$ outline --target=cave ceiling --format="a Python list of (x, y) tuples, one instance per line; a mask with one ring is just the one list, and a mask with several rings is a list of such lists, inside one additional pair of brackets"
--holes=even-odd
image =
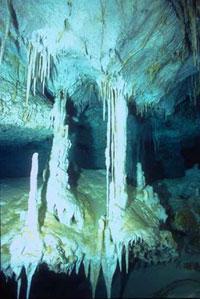
[[(31, 0), (27, 1), (17, 0), (0, 0), (0, 28), (1, 50), (0, 78), (1, 140), (5, 142), (11, 139), (14, 131), (15, 138), (22, 141), (27, 139), (27, 134), (39, 139), (51, 135), (50, 120), (51, 101), (59, 91), (66, 91), (78, 108), (99, 99), (99, 86), (102, 81), (122, 76), (126, 84), (126, 91), (129, 96), (130, 101), (134, 102), (140, 112), (147, 107), (153, 107), (163, 110), (169, 115), (173, 113), (176, 105), (184, 101), (186, 96), (191, 94), (191, 78), (195, 79), (198, 74), (198, 66), (195, 62), (197, 45), (199, 9), (197, 2), (196, 10), (187, 15), (183, 10), (188, 1), (159, 0), (109, 1), (98, 0), (78, 1)], [(28, 109), (26, 101), (28, 69), (30, 65), (30, 47), (36, 47), (38, 52), (45, 50), (49, 56), (49, 76), (37, 79), (35, 94), (33, 88), (33, 79), (30, 88)], [(189, 29), (193, 35), (190, 41), (188, 35)]]

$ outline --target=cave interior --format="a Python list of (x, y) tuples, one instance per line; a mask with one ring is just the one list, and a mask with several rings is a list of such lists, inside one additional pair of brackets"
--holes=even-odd
[(27, 0), (0, 0), (0, 198), (1, 250), (0, 297), (6, 299), (123, 298), (152, 298), (157, 297), (172, 298), (181, 297), (200, 298), (200, 85), (200, 2), (196, 0), (83, 0)]

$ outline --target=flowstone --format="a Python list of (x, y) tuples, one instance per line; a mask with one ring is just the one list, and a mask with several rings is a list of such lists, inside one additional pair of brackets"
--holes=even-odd
[[(116, 82), (110, 82), (106, 85), (107, 109), (107, 122), (106, 173), (102, 171), (93, 171), (90, 184), (86, 180), (85, 193), (79, 186), (75, 187), (69, 185), (69, 173), (68, 175), (70, 141), (69, 136), (68, 116), (66, 112), (67, 96), (62, 92), (56, 97), (52, 116), (53, 122), (54, 136), (49, 163), (40, 192), (38, 192), (37, 181), (38, 157), (37, 153), (33, 154), (31, 176), (31, 185), (28, 203), (28, 211), (25, 220), (26, 225), (21, 231), (11, 242), (10, 249), (10, 266), (19, 282), (18, 295), (20, 288), (20, 274), (24, 266), (28, 280), (27, 299), (29, 295), (32, 276), (39, 263), (44, 263), (52, 270), (56, 272), (64, 272), (70, 275), (74, 269), (78, 275), (81, 263), (84, 267), (86, 276), (91, 280), (93, 298), (101, 268), (104, 276), (108, 297), (111, 297), (112, 280), (118, 263), (121, 271), (123, 268), (122, 258), (125, 257), (126, 272), (129, 271), (130, 256), (150, 262), (168, 261), (172, 256), (176, 256), (176, 245), (173, 240), (171, 233), (165, 230), (160, 230), (160, 224), (166, 221), (167, 216), (164, 209), (160, 204), (158, 197), (151, 186), (146, 185), (145, 178), (141, 163), (138, 162), (137, 171), (137, 188), (126, 185), (125, 163), (126, 159), (126, 131), (127, 107), (124, 82), (121, 80)], [(103, 178), (99, 182), (99, 175)], [(92, 183), (93, 189), (89, 190)]]

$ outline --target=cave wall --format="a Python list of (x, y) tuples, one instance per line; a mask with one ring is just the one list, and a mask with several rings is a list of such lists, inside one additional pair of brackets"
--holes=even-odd
[(41, 175), (46, 166), (48, 161), (51, 148), (51, 139), (41, 141), (39, 142), (34, 142), (26, 144), (20, 145), (22, 144), (14, 144), (6, 146), (1, 146), (0, 149), (0, 178), (9, 178), (26, 177), (30, 177), (31, 163), (32, 156), (34, 152), (38, 152), (39, 156), (39, 175)]
[[(193, 104), (188, 97), (181, 107), (178, 104), (173, 114), (167, 116), (155, 112), (149, 111), (145, 116), (135, 115), (135, 110), (130, 105), (127, 123), (127, 175), (130, 182), (135, 183), (136, 177), (136, 162), (140, 160), (143, 164), (147, 178), (149, 182), (159, 179), (166, 178), (174, 178), (184, 176), (186, 168), (190, 168), (195, 164), (200, 162), (198, 154), (200, 139), (200, 110), (199, 99), (197, 99), (198, 102), (194, 109)], [(105, 168), (106, 124), (103, 120), (102, 115), (102, 107), (101, 103), (97, 103), (95, 107), (94, 105), (89, 106), (82, 112), (73, 125), (73, 134), (71, 138), (73, 146), (71, 159), (81, 168), (89, 168), (100, 169)]]

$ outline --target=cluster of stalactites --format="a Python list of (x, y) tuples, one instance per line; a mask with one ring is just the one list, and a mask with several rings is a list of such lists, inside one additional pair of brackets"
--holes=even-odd
[(103, 119), (105, 120), (107, 113), (107, 144), (105, 153), (106, 165), (107, 196), (107, 214), (108, 218), (112, 218), (112, 213), (115, 213), (114, 210), (115, 205), (117, 205), (124, 209), (126, 205), (127, 201), (126, 184), (126, 174), (125, 170), (126, 166), (126, 158), (127, 136), (127, 118), (128, 114), (127, 101), (127, 97), (125, 93), (125, 83), (120, 76), (118, 79), (114, 81), (106, 80), (102, 82), (100, 87), (101, 95), (103, 102)]
[(66, 112), (67, 99), (68, 95), (63, 91), (60, 91), (57, 95), (55, 99), (55, 100), (51, 115), (52, 125), (54, 133), (54, 137), (56, 137), (56, 133), (62, 128), (68, 128), (68, 126), (66, 124), (67, 113)]
[(46, 81), (49, 79), (50, 75), (51, 63), (52, 57), (47, 46), (47, 45), (44, 44), (45, 36), (43, 36), (39, 34), (37, 34), (30, 42), (29, 40), (28, 49), (28, 64), (27, 77), (26, 98), (26, 104), (28, 104), (29, 95), (31, 87), (31, 84), (33, 84), (33, 94), (35, 95), (37, 81), (41, 82), (43, 94)]

